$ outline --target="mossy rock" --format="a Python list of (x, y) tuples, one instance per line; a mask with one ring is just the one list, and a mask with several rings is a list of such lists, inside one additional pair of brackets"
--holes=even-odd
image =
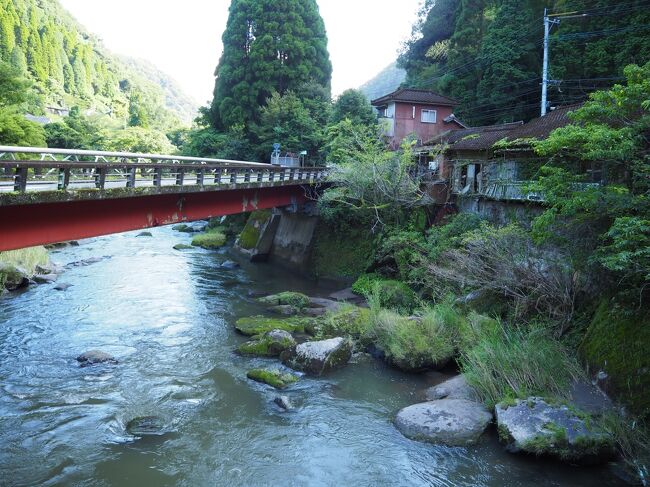
[(18, 267), (0, 263), (0, 292), (4, 289), (11, 291), (19, 289), (28, 286), (29, 282), (28, 276), (26, 271)]
[(265, 383), (279, 389), (283, 389), (292, 384), (298, 381), (298, 377), (290, 373), (284, 373), (280, 370), (264, 369), (252, 369), (247, 372), (247, 377), (250, 379), (258, 382)]
[(147, 231), (143, 231), (138, 234), (137, 237), (153, 237), (153, 234), (151, 232)]
[(191, 226), (186, 224), (179, 224), (172, 227), (172, 230), (184, 233), (194, 233), (195, 229)]
[(601, 385), (609, 392), (615, 395), (637, 415), (646, 419), (650, 417), (650, 354), (647, 349), (650, 342), (650, 314), (642, 311), (626, 314), (619, 310), (614, 310), (609, 300), (604, 300), (599, 306), (579, 348), (579, 353), (594, 373), (604, 371), (607, 377)]
[(175, 250), (186, 250), (194, 248), (190, 245), (180, 243), (173, 246), (174, 251)]
[(296, 342), (288, 331), (276, 329), (266, 333), (258, 339), (249, 341), (240, 345), (237, 350), (241, 355), (250, 355), (264, 357), (275, 357), (279, 356), (281, 352), (295, 346)]
[(413, 311), (417, 306), (418, 300), (416, 295), (410, 287), (401, 281), (393, 280), (377, 280), (372, 285), (372, 292), (379, 296), (380, 305), (385, 308), (394, 309), (409, 313)]
[(283, 330), (292, 333), (297, 332), (302, 334), (305, 330), (305, 324), (310, 320), (305, 318), (296, 318), (294, 317), (281, 319), (277, 318), (272, 318), (261, 316), (253, 316), (251, 317), (244, 317), (237, 320), (235, 326), (236, 330), (241, 333), (248, 336), (262, 335), (273, 330)]
[(243, 249), (248, 250), (255, 248), (259, 239), (263, 227), (271, 216), (271, 210), (258, 210), (251, 213), (249, 218), (240, 234), (238, 241), (238, 245)]
[(308, 296), (298, 292), (288, 292), (288, 291), (264, 297), (258, 299), (259, 302), (268, 306), (278, 306), (287, 305), (299, 310), (310, 307), (310, 300)]
[(196, 235), (192, 240), (192, 246), (201, 247), (207, 249), (213, 249), (222, 247), (226, 242), (226, 237), (224, 234), (217, 231), (212, 231)]

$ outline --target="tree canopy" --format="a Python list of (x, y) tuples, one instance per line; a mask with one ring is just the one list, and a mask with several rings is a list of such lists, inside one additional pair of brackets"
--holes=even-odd
[(377, 118), (367, 98), (361, 91), (353, 89), (349, 89), (340, 94), (333, 105), (329, 123), (336, 124), (347, 118), (354, 124), (360, 124), (367, 125), (376, 123)]
[(302, 88), (313, 82), (329, 91), (332, 70), (327, 49), (327, 38), (324, 25), (315, 0), (232, 0), (226, 28), (223, 34), (223, 53), (215, 72), (216, 80), (211, 111), (212, 125), (219, 130), (226, 130), (235, 125), (246, 125), (260, 121), (261, 109), (275, 92), (282, 96), (291, 91), (303, 99)]

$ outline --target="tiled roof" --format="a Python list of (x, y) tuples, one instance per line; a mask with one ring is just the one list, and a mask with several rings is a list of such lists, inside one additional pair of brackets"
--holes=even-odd
[(507, 134), (507, 140), (512, 141), (519, 139), (527, 139), (534, 138), (540, 140), (546, 139), (553, 130), (570, 124), (571, 120), (567, 115), (579, 108), (583, 104), (575, 104), (556, 108), (556, 109), (549, 112), (544, 116), (533, 119), (522, 126), (512, 131)]
[(441, 143), (446, 143), (452, 145), (454, 149), (465, 150), (477, 150), (488, 149), (497, 141), (502, 139), (506, 134), (512, 130), (522, 126), (523, 122), (515, 122), (489, 126), (473, 127), (465, 129), (452, 130), (439, 135), (426, 142), (427, 145), (435, 145)]
[(371, 101), (372, 106), (380, 106), (392, 102), (403, 102), (450, 106), (455, 106), (459, 103), (455, 100), (438, 94), (431, 91), (408, 88), (401, 88), (396, 91)]

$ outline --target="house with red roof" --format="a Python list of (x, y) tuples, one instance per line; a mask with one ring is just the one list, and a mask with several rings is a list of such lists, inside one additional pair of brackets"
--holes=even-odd
[(384, 132), (389, 141), (391, 148), (397, 149), (405, 138), (413, 134), (421, 143), (439, 134), (454, 129), (466, 128), (453, 114), (454, 107), (458, 105), (457, 101), (431, 91), (408, 88), (401, 88), (393, 92), (371, 101), (372, 106), (378, 111), (380, 122), (384, 128)]

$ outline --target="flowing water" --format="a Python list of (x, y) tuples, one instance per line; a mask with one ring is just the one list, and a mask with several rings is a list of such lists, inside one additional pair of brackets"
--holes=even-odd
[[(278, 393), (267, 386), (246, 380), (245, 373), (251, 367), (275, 363), (271, 360), (235, 356), (232, 349), (245, 339), (234, 332), (233, 323), (238, 317), (262, 312), (249, 293), (297, 290), (324, 297), (332, 290), (270, 265), (242, 263), (242, 268), (227, 271), (217, 266), (233, 254), (201, 250), (175, 251), (170, 247), (191, 237), (160, 227), (150, 239), (129, 233), (83, 241), (82, 245), (51, 254), (54, 262), (65, 265), (91, 257), (106, 257), (90, 266), (70, 266), (58, 281), (73, 285), (63, 293), (44, 285), (0, 299), (0, 485), (153, 486), (479, 486), (586, 486), (618, 484), (607, 468), (574, 468), (506, 454), (491, 431), (475, 448), (449, 448), (407, 440), (390, 423), (401, 407), (423, 400), (423, 390), (437, 379), (435, 374), (416, 376), (401, 374), (372, 359), (363, 359), (321, 379), (304, 378), (285, 392), (297, 407), (293, 412), (282, 412), (272, 401)], [(135, 417), (158, 415), (163, 427), (162, 435), (137, 438), (127, 434), (126, 424)], [(117, 366), (80, 367), (74, 357), (89, 349), (102, 349), (120, 359)]]

